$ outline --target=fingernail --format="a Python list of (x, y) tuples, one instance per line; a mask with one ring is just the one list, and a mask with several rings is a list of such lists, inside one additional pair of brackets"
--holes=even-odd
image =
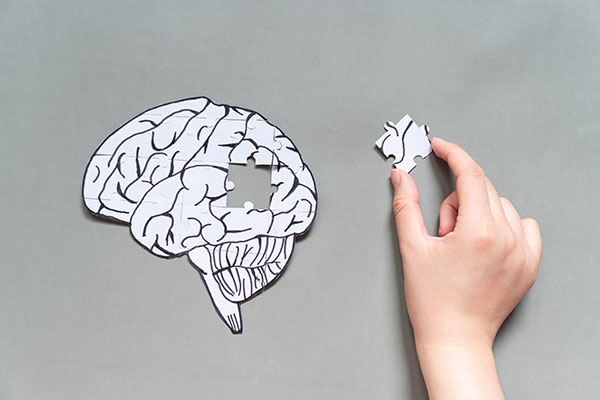
[(447, 142), (442, 139), (438, 137), (434, 137), (432, 141), (439, 141), (441, 143), (445, 143)]
[(398, 170), (392, 170), (391, 176), (391, 180), (394, 187), (399, 186), (401, 183), (401, 172)]

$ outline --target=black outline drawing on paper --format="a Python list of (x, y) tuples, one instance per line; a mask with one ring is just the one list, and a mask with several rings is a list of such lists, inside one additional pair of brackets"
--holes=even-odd
[(427, 125), (417, 126), (409, 115), (406, 115), (396, 124), (389, 121), (384, 124), (385, 133), (375, 142), (376, 147), (387, 157), (393, 156), (395, 159), (393, 167), (409, 172), (416, 166), (414, 160), (415, 156), (426, 157), (432, 152), (431, 144), (427, 136), (429, 132)]
[[(217, 312), (234, 334), (243, 331), (240, 304), (259, 294), (283, 273), (292, 253), (296, 237), (308, 231), (316, 215), (317, 193), (313, 176), (293, 142), (281, 131), (258, 113), (248, 109), (214, 103), (204, 96), (172, 102), (147, 110), (122, 126), (104, 140), (89, 161), (84, 175), (83, 194), (85, 206), (94, 215), (128, 224), (133, 237), (142, 246), (158, 257), (171, 258), (187, 255), (190, 262), (199, 272), (209, 292)], [(255, 209), (250, 202), (243, 208), (226, 207), (226, 195), (234, 186), (227, 180), (229, 164), (245, 164), (250, 157), (259, 165), (271, 165), (271, 183), (277, 190), (271, 194), (269, 209)]]

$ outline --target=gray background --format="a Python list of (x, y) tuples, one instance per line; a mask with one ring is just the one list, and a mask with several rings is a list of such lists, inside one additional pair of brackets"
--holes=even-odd
[[(536, 217), (543, 231), (544, 251), (538, 282), (502, 328), (494, 348), (502, 383), (509, 399), (600, 399), (599, 241), (598, 178), (600, 103), (600, 9), (597, 2), (552, 1), (510, 2), (288, 2), (107, 2), (81, 5), (71, 1), (34, 2), (0, 0), (0, 159), (2, 169), (0, 303), (0, 399), (212, 398), (225, 399), (365, 399), (426, 398), (403, 298), (401, 272), (391, 213), (390, 166), (373, 147), (386, 120), (399, 120), (406, 112), (436, 135), (462, 144), (484, 168), (501, 194), (512, 200), (522, 215)], [(196, 272), (184, 258), (168, 261), (153, 256), (133, 242), (126, 227), (87, 216), (80, 198), (82, 173), (92, 151), (115, 128), (147, 108), (173, 100), (199, 95), (260, 111), (293, 139), (315, 174), (320, 197), (320, 212), (310, 233), (300, 241), (285, 274), (271, 289), (243, 306), (244, 334), (233, 336), (217, 316)], [(433, 157), (423, 160), (412, 174), (420, 189), (428, 229), (436, 231), (438, 205), (453, 185), (444, 166)]]

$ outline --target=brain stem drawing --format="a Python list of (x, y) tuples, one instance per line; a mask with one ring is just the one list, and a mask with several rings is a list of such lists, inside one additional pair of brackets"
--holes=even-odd
[[(170, 258), (186, 255), (205, 283), (217, 312), (234, 334), (242, 332), (241, 304), (261, 292), (281, 275), (290, 260), (296, 237), (308, 231), (316, 215), (317, 193), (313, 176), (293, 142), (273, 124), (254, 111), (228, 105), (216, 104), (203, 96), (165, 104), (148, 110), (129, 121), (105, 139), (88, 162), (83, 183), (84, 206), (95, 215), (128, 224), (133, 238), (142, 246), (156, 256)], [(233, 189), (233, 184), (227, 180), (229, 164), (245, 164), (250, 157), (259, 165), (271, 165), (271, 182), (278, 190), (271, 194), (269, 209), (255, 209), (249, 203), (243, 208), (227, 207), (227, 192)]]

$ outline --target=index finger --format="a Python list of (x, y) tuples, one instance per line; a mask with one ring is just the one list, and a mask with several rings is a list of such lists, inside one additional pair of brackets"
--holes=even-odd
[(458, 213), (467, 219), (472, 219), (491, 218), (491, 212), (487, 190), (485, 175), (480, 166), (471, 158), (467, 152), (457, 145), (435, 137), (432, 142), (432, 147), (437, 156), (447, 162), (456, 177), (456, 188), (459, 206)]

